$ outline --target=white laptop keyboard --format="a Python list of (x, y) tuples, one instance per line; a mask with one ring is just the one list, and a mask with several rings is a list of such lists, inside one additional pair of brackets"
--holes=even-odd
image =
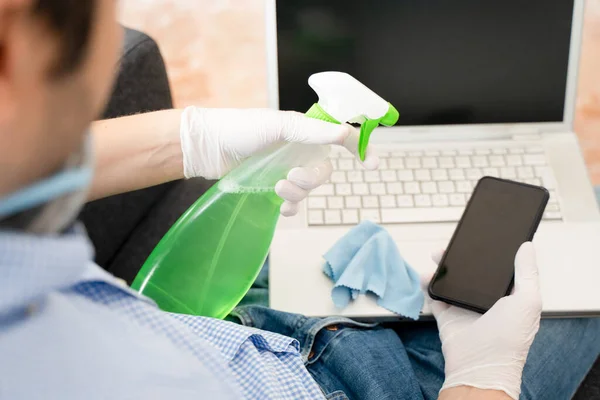
[(495, 147), (485, 148), (477, 147), (452, 150), (398, 151), (378, 152), (381, 159), (380, 169), (368, 172), (345, 150), (334, 150), (332, 157), (334, 171), (329, 182), (312, 192), (308, 198), (308, 225), (332, 225), (355, 224), (362, 220), (370, 220), (379, 223), (458, 222), (477, 181), (484, 176), (492, 176), (544, 186), (550, 191), (550, 199), (543, 219), (552, 220), (561, 219), (561, 213), (552, 172), (547, 163), (543, 147)]

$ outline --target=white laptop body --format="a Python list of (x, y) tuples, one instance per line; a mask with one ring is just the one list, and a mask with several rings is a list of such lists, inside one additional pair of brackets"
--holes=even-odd
[[(474, 111), (473, 122), (459, 123), (428, 123), (376, 129), (370, 141), (386, 161), (376, 174), (363, 172), (344, 150), (334, 149), (331, 155), (336, 169), (329, 184), (310, 196), (296, 217), (281, 219), (270, 251), (270, 306), (275, 309), (312, 316), (340, 315), (355, 318), (379, 319), (398, 317), (378, 306), (373, 297), (361, 296), (344, 309), (336, 309), (330, 298), (332, 283), (322, 272), (323, 254), (361, 219), (371, 219), (383, 225), (394, 238), (403, 257), (421, 274), (431, 273), (435, 268), (429, 254), (444, 247), (452, 234), (469, 194), (468, 190), (481, 175), (492, 175), (544, 185), (551, 190), (554, 199), (535, 237), (541, 276), (544, 315), (550, 317), (600, 315), (600, 296), (597, 290), (600, 273), (595, 257), (595, 248), (600, 245), (600, 217), (594, 194), (573, 128), (584, 0), (563, 3), (563, 12), (550, 21), (540, 20), (534, 24), (538, 30), (561, 25), (564, 37), (548, 40), (565, 40), (567, 51), (556, 57), (565, 64), (562, 114), (537, 122), (524, 105), (517, 108), (526, 110), (513, 121), (489, 122)], [(300, 46), (319, 45), (332, 34), (343, 47), (343, 20), (326, 9), (307, 9), (286, 0), (266, 2), (268, 71), (270, 100), (272, 108), (286, 108), (295, 101), (291, 86), (282, 82), (295, 76), (293, 62), (311, 64), (302, 47), (292, 48), (305, 29), (317, 37)], [(393, 19), (419, 10), (380, 10), (387, 15), (380, 24), (392, 24), (382, 48), (393, 49)], [(401, 123), (405, 113), (412, 117), (410, 108), (387, 98), (399, 109)], [(356, 46), (365, 31), (358, 29), (351, 37), (349, 46)], [(465, 79), (465, 87), (478, 88), (468, 74), (458, 74), (457, 79)], [(557, 72), (552, 79), (549, 74), (548, 94), (560, 81)], [(493, 108), (496, 94), (491, 90), (483, 97)], [(543, 47), (539, 56), (552, 59), (554, 50)], [(347, 65), (360, 72), (369, 80), (368, 67)], [(530, 108), (551, 115), (542, 105), (533, 101)], [(422, 22), (437, 27), (452, 14), (436, 20)], [(500, 73), (497, 78), (519, 74), (519, 69), (511, 71), (505, 66), (507, 76)], [(403, 57), (410, 58), (416, 48), (403, 49)], [(427, 2), (432, 13), (443, 2)], [(383, 57), (368, 62), (383, 63), (394, 61)], [(415, 97), (427, 107), (427, 102), (415, 92)], [(326, 56), (320, 63), (326, 69), (329, 62)], [(412, 40), (403, 33), (396, 40)], [(436, 90), (432, 90), (432, 104), (436, 103)], [(523, 53), (515, 52), (516, 65)], [(343, 65), (333, 59), (331, 68)], [(436, 68), (447, 73), (444, 66), (441, 62)], [(426, 306), (422, 312), (425, 318), (430, 314)], [(437, 95), (442, 99), (452, 88)], [(545, 87), (546, 81), (540, 78), (539, 87)], [(491, 85), (503, 96), (500, 86)], [(515, 21), (515, 30), (524, 22)], [(482, 79), (490, 79), (486, 69)], [(470, 94), (476, 107), (477, 96)], [(418, 42), (419, 32), (415, 32), (414, 40)], [(461, 90), (455, 90), (457, 98), (461, 96)], [(452, 57), (462, 57), (460, 51)], [(516, 94), (516, 102), (523, 100)], [(568, 10), (568, 22), (564, 16)]]

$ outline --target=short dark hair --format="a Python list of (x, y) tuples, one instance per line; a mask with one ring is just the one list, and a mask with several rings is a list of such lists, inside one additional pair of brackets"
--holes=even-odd
[(33, 7), (33, 12), (36, 17), (44, 18), (49, 27), (58, 35), (60, 42), (60, 52), (57, 58), (57, 63), (51, 72), (55, 76), (60, 76), (71, 72), (79, 66), (86, 52), (90, 39), (92, 28), (94, 14), (96, 7), (96, 0), (35, 0)]

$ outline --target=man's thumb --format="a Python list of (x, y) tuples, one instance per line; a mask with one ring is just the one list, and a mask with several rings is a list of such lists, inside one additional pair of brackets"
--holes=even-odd
[(521, 245), (515, 257), (515, 269), (514, 292), (516, 294), (520, 293), (535, 292), (539, 291), (539, 276), (534, 246), (531, 242), (526, 242)]

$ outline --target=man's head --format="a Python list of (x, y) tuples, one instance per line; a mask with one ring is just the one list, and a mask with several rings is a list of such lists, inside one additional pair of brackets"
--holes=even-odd
[(69, 155), (81, 146), (84, 132), (89, 123), (100, 114), (110, 92), (120, 44), (121, 32), (115, 17), (117, 0), (0, 0), (0, 197), (60, 169)]

